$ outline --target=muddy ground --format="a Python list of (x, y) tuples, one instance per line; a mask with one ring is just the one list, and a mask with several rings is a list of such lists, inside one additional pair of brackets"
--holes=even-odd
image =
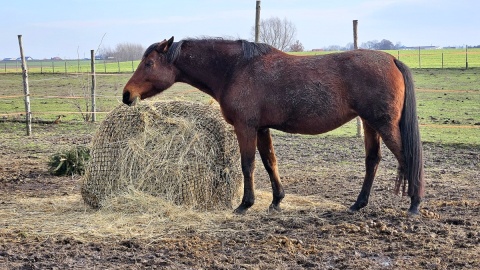
[[(33, 143), (42, 147), (30, 147), (28, 151), (19, 151), (27, 141), (5, 131), (0, 142), (0, 269), (305, 269), (480, 269), (480, 147), (464, 145), (444, 145), (425, 143), (426, 197), (422, 205), (422, 214), (414, 218), (405, 214), (410, 200), (391, 194), (397, 165), (389, 151), (382, 145), (383, 157), (372, 192), (370, 204), (360, 212), (352, 214), (346, 211), (358, 194), (363, 178), (363, 143), (358, 138), (350, 138), (302, 136), (275, 133), (274, 141), (286, 194), (283, 213), (267, 213), (270, 191), (269, 182), (261, 165), (257, 160), (256, 177), (257, 194), (268, 197), (264, 200), (258, 200), (253, 209), (243, 216), (230, 215), (231, 210), (216, 215), (225, 216), (206, 226), (181, 226), (182, 221), (176, 218), (163, 230), (152, 233), (140, 230), (134, 237), (119, 233), (106, 235), (94, 232), (95, 225), (99, 231), (104, 224), (91, 224), (89, 231), (76, 235), (74, 227), (61, 225), (62, 213), (70, 216), (69, 210), (57, 210), (62, 207), (56, 201), (69, 198), (84, 211), (78, 215), (99, 215), (81, 203), (80, 191), (81, 177), (54, 177), (47, 172), (46, 159), (62, 146), (89, 143), (92, 134), (55, 127), (45, 127), (45, 137), (37, 127)], [(29, 211), (21, 208), (26, 204), (46, 201), (57, 209), (41, 208)], [(49, 223), (45, 227), (29, 218), (44, 217)], [(54, 224), (59, 219), (58, 228)], [(198, 213), (207, 216), (211, 213)]]

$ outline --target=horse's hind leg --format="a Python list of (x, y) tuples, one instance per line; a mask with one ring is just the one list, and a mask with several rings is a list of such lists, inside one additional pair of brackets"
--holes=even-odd
[(357, 211), (367, 205), (369, 198), (374, 179), (377, 169), (379, 163), (381, 159), (380, 144), (380, 135), (363, 120), (364, 136), (366, 155), (365, 161), (366, 171), (364, 180), (361, 191), (356, 201), (350, 208), (351, 211)]
[(261, 157), (263, 163), (265, 168), (269, 175), (272, 187), (273, 194), (273, 198), (272, 203), (269, 208), (271, 210), (281, 211), (280, 204), (285, 195), (283, 187), (281, 183), (278, 171), (276, 158), (269, 129), (262, 129), (257, 132), (257, 147)]

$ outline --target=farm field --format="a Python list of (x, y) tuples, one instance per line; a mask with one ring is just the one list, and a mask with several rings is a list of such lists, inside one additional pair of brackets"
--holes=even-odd
[[(392, 194), (397, 163), (390, 152), (382, 145), (383, 160), (380, 164), (369, 205), (360, 212), (352, 214), (345, 210), (356, 200), (363, 179), (364, 161), (363, 141), (355, 136), (355, 122), (333, 132), (317, 136), (305, 136), (273, 132), (273, 138), (286, 195), (281, 213), (266, 213), (271, 197), (270, 182), (257, 155), (256, 174), (257, 202), (246, 215), (236, 216), (229, 211), (198, 212), (152, 198), (137, 198), (126, 195), (115, 200), (103, 209), (93, 210), (83, 203), (80, 193), (81, 176), (55, 177), (48, 173), (47, 160), (53, 153), (79, 145), (89, 145), (99, 123), (84, 123), (85, 93), (89, 93), (89, 77), (83, 75), (31, 74), (32, 109), (35, 117), (54, 122), (58, 115), (65, 115), (59, 124), (34, 124), (32, 137), (26, 137), (24, 124), (10, 121), (22, 116), (13, 113), (22, 111), (24, 101), (16, 96), (22, 93), (21, 76), (17, 74), (0, 74), (0, 112), (6, 119), (0, 122), (0, 269), (319, 269), (480, 269), (480, 151), (480, 78), (478, 69), (413, 69), (417, 91), (417, 102), (425, 153), (426, 194), (420, 217), (406, 216), (409, 199)], [(131, 74), (98, 77), (100, 120), (113, 108), (120, 104), (121, 90)], [(178, 84), (158, 97), (159, 100), (183, 99), (208, 103), (211, 99), (187, 85)]]
[[(465, 49), (445, 49), (399, 50), (386, 50), (384, 51), (396, 57), (412, 68), (465, 68), (467, 61), (470, 68), (480, 68), (480, 48), (470, 48), (466, 51)], [(53, 74), (84, 73), (91, 72), (91, 64), (90, 60), (79, 59), (77, 60), (28, 60), (27, 65), (30, 73)], [(126, 61), (104, 60), (95, 60), (95, 68), (97, 73), (128, 73), (133, 72), (140, 62), (139, 60)], [(0, 61), (0, 73), (22, 73), (21, 61), (17, 60), (12, 60), (8, 61)], [(305, 52), (296, 52), (290, 53), (296, 55), (320, 55), (332, 53), (336, 51), (307, 51)]]
[[(466, 68), (468, 63), (468, 67), (480, 67), (480, 48), (471, 48), (466, 51), (465, 49), (437, 49), (405, 50), (384, 50), (388, 53), (401, 60), (411, 68)], [(297, 52), (291, 54), (300, 55), (320, 55), (332, 53), (331, 51), (310, 51), (308, 52)]]

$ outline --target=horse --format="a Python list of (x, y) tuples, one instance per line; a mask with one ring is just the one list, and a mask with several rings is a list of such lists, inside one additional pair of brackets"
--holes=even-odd
[(359, 116), (363, 124), (365, 151), (365, 176), (361, 190), (354, 204), (350, 206), (349, 211), (357, 211), (367, 206), (377, 168), (381, 158), (380, 144), (382, 140), (398, 161), (398, 172), (395, 182), (395, 193), (398, 195), (403, 184), (403, 194), (410, 197), (409, 214), (417, 214), (424, 195), (423, 158), (416, 107), (413, 79), (410, 71), (406, 65), (387, 53), (369, 50), (356, 50), (319, 56), (296, 56), (285, 53), (266, 44), (249, 42), (244, 40), (228, 40), (211, 38), (182, 40), (176, 43), (174, 37), (151, 45), (146, 50), (136, 70), (123, 88), (123, 103), (133, 105), (139, 100), (159, 94), (177, 82), (186, 83), (209, 95), (218, 102), (224, 119), (232, 125), (238, 140), (244, 184), (242, 202), (233, 212), (243, 215), (255, 202), (253, 173), (255, 154), (257, 149), (271, 182), (273, 198), (268, 210), (281, 211), (280, 203), (286, 194), (280, 180), (270, 129), (274, 129), (289, 133), (312, 134), (321, 134), (337, 128)]

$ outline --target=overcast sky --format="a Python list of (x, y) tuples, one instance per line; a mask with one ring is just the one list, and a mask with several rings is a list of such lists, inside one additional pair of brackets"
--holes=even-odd
[[(174, 36), (176, 40), (189, 37), (209, 36), (238, 38), (252, 40), (251, 30), (255, 20), (255, 0), (83, 0), (66, 0), (62, 1), (46, 0), (37, 1), (25, 0), (0, 0), (0, 59), (19, 56), (18, 35), (22, 33), (25, 55), (40, 59), (57, 56), (63, 58), (89, 57), (91, 49), (97, 49), (99, 45), (114, 48), (116, 44), (127, 42), (140, 44), (146, 47), (152, 43)], [(344, 46), (353, 40), (352, 27), (352, 20), (359, 19), (359, 44), (366, 41), (387, 39), (395, 43), (399, 42), (407, 46), (431, 45), (444, 46), (480, 45), (480, 1), (476, 0), (331, 0), (261, 0), (261, 19), (267, 19), (272, 17), (287, 18), (297, 27), (297, 38), (307, 50), (335, 45)]]

